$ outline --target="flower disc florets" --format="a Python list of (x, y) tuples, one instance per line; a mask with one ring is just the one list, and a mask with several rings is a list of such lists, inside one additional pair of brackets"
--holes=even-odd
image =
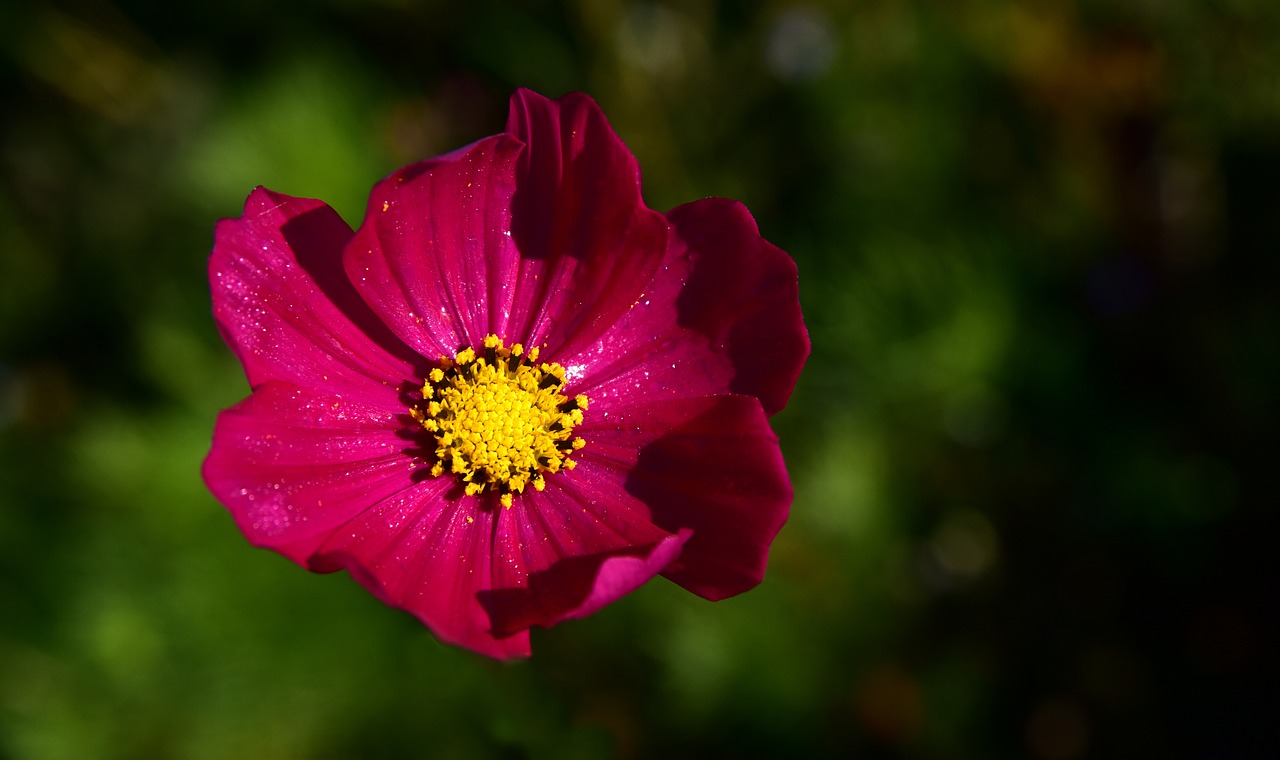
[(473, 495), (496, 489), (504, 507), (511, 507), (514, 493), (521, 493), (530, 483), (538, 492), (545, 488), (544, 474), (575, 467), (568, 454), (584, 446), (583, 438), (572, 437), (573, 427), (581, 423), (589, 401), (583, 394), (571, 398), (563, 395), (564, 369), (559, 363), (537, 363), (539, 349), (535, 347), (526, 352), (519, 342), (508, 349), (496, 335), (486, 336), (480, 356), (473, 348), (465, 348), (452, 359), (442, 357), (438, 368), (431, 370), (422, 388), (422, 400), (411, 408), (411, 416), (433, 435), (437, 444), (431, 474), (438, 477), (447, 471), (457, 474), (465, 484), (465, 494)]

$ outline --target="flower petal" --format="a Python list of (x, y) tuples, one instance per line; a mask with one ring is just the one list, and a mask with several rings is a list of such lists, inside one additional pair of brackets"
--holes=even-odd
[(642, 295), (593, 348), (563, 362), (570, 378), (581, 377), (583, 382), (573, 389), (598, 399), (644, 396), (683, 397), (732, 393), (756, 396), (769, 416), (785, 406), (809, 351), (809, 341), (800, 310), (796, 268), (792, 258), (760, 236), (753, 218), (741, 203), (712, 197), (682, 206), (667, 214), (673, 230), (664, 265)]
[(663, 570), (678, 555), (690, 532), (674, 535), (651, 524), (648, 507), (622, 489), (625, 473), (609, 465), (586, 462), (574, 470), (550, 476), (545, 492), (528, 491), (500, 516), (493, 551), (494, 590), (481, 592), (481, 601), (489, 613), (495, 631), (502, 633), (537, 626), (548, 627), (564, 620), (582, 617), (629, 593)]
[(499, 134), (447, 155), (405, 167), (378, 183), (373, 189), (364, 222), (344, 253), (346, 273), (369, 305), (400, 339), (428, 358), (452, 354), (464, 346), (480, 345), (488, 333), (505, 334), (514, 291), (518, 252), (511, 238), (511, 206), (515, 185), (515, 165), (522, 145), (506, 136)]
[(592, 99), (577, 92), (552, 101), (528, 90), (518, 90), (511, 99), (507, 133), (524, 143), (513, 202), (512, 233), (521, 253), (507, 338), (547, 346), (547, 355), (572, 355), (595, 341), (636, 299), (660, 264), (666, 248), (666, 224), (661, 215), (647, 208), (641, 200), (639, 166)]
[(406, 452), (413, 444), (402, 437), (403, 423), (392, 413), (342, 396), (318, 394), (284, 382), (271, 381), (259, 387), (250, 397), (219, 415), (210, 452), (203, 466), (203, 478), (213, 494), (227, 507), (250, 543), (275, 550), (302, 565), (318, 570), (309, 559), (330, 533), (377, 502), (411, 488), (414, 471), (422, 463)]
[(333, 534), (317, 555), (317, 560), (345, 567), (353, 577), (385, 603), (416, 615), (439, 639), (499, 659), (530, 655), (528, 630), (518, 630), (495, 636), (487, 613), (479, 600), (493, 585), (490, 557), (493, 550), (495, 523), (502, 516), (495, 500), (462, 496), (453, 477), (427, 479), (410, 490), (379, 503)]
[(589, 444), (579, 452), (580, 470), (591, 461), (629, 470), (624, 488), (651, 509), (653, 524), (672, 534), (690, 528), (693, 533), (680, 555), (662, 574), (705, 599), (720, 599), (745, 591), (762, 581), (771, 542), (787, 518), (793, 494), (778, 443), (757, 400), (746, 396), (720, 396), (611, 406), (607, 418), (597, 411), (579, 429)]
[[(627, 553), (615, 553), (604, 560), (595, 572), (590, 592), (577, 606), (562, 612), (546, 624), (551, 625), (565, 620), (582, 618), (592, 614), (638, 588), (668, 567), (679, 555), (692, 534), (691, 530), (681, 529), (678, 533), (667, 537), (648, 549), (647, 553), (639, 551), (634, 555)], [(645, 547), (637, 547), (640, 551)]]
[(215, 320), (223, 336), (242, 363), (251, 386), (274, 380), (292, 381), (303, 385), (322, 384), (329, 390), (345, 392), (388, 408), (398, 405), (398, 383), (422, 375), (414, 366), (415, 356), (381, 324), (348, 283), (341, 268), (341, 252), (352, 231), (332, 209), (321, 201), (291, 197), (260, 188), (249, 194), (242, 217), (219, 221), (209, 267)]
[(527, 634), (498, 639), (489, 632), (489, 618), (477, 600), (477, 592), (490, 587), (489, 562), (493, 511), (474, 498), (450, 498), (449, 491), (460, 491), (453, 477), (421, 479), (422, 461), (407, 450), (414, 444), (403, 437), (404, 421), (383, 412), (335, 397), (316, 397), (287, 383), (271, 382), (219, 417), (212, 450), (204, 465), (204, 477), (211, 491), (227, 506), (250, 543), (276, 551), (313, 571), (328, 572), (344, 569), (385, 603), (416, 615), (442, 639), (496, 657), (528, 656)]

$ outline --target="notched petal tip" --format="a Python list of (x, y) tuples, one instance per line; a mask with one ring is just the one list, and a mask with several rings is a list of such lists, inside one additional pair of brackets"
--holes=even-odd
[(788, 401), (812, 347), (800, 307), (797, 265), (787, 253), (761, 236), (754, 218), (741, 202), (720, 198), (709, 198), (679, 206), (666, 215), (673, 228), (672, 247), (685, 250), (690, 260), (689, 278), (677, 300), (678, 324), (705, 334), (716, 349), (727, 354), (735, 369), (728, 391), (757, 397), (770, 417), (782, 409)]
[(518, 91), (512, 98), (506, 133), (525, 144), (517, 169), (517, 189), (512, 199), (512, 236), (521, 253), (519, 289), (512, 304), (510, 324), (512, 338), (546, 346), (547, 351), (569, 355), (585, 348), (606, 331), (634, 302), (659, 267), (666, 249), (668, 229), (663, 216), (647, 207), (641, 198), (639, 165), (595, 102), (586, 95), (571, 93), (553, 101), (529, 91)]
[(626, 488), (652, 508), (654, 525), (668, 531), (692, 530), (692, 536), (682, 552), (662, 574), (702, 597), (716, 601), (755, 587), (764, 577), (770, 545), (788, 518), (793, 493), (778, 442), (758, 401), (745, 395), (686, 400), (650, 413), (684, 420), (640, 450), (638, 461), (627, 477)]
[(538, 120), (545, 119), (575, 123), (585, 119), (599, 119), (607, 124), (607, 119), (596, 101), (585, 93), (570, 91), (557, 98), (550, 98), (527, 88), (518, 88), (509, 99), (509, 112), (506, 132), (528, 144), (528, 139), (531, 135), (531, 129)]

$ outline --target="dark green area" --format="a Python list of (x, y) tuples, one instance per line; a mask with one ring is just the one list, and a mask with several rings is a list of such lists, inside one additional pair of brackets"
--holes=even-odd
[[(918, 758), (1263, 757), (1278, 755), (1276, 437), (1280, 375), (1280, 6), (1269, 2), (721, 2), (222, 2), (195, 6), (134, 0), (7, 4), (0, 16), (0, 758), (580, 758), (849, 756)], [(642, 164), (648, 202), (659, 210), (709, 194), (743, 199), (768, 237), (796, 257), (814, 352), (790, 406), (776, 418), (797, 494), (761, 588), (713, 605), (660, 580), (587, 620), (535, 633), (533, 660), (502, 665), (439, 644), (409, 616), (383, 607), (343, 575), (312, 576), (271, 553), (250, 549), (198, 478), (215, 414), (247, 393), (242, 373), (212, 327), (204, 270), (215, 219), (236, 215), (252, 186), (325, 199), (356, 224), (370, 185), (396, 167), (501, 130), (514, 87), (593, 94)]]

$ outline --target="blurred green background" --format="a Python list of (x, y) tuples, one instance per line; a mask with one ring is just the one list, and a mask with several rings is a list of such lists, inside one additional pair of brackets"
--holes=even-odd
[[(440, 2), (327, 0), (182, 4), (144, 0), (4, 3), (0, 31), (0, 758), (582, 758), (843, 756), (900, 758), (1271, 757), (1280, 755), (1277, 688), (1276, 433), (1280, 343), (1280, 5), (1264, 0), (1217, 2), (710, 2)], [(316, 576), (246, 544), (198, 478), (216, 412), (246, 395), (242, 373), (211, 324), (205, 268), (214, 220), (236, 215), (253, 185), (326, 200), (357, 224), (369, 186), (394, 168), (501, 130), (513, 88), (592, 93), (641, 162), (648, 204), (661, 210), (709, 194), (742, 199), (767, 236), (797, 258), (813, 353), (790, 406), (776, 418), (797, 496), (761, 588), (711, 605), (660, 579), (594, 617), (534, 634), (534, 659), (505, 665), (441, 646), (409, 616), (383, 607), (343, 575)]]

